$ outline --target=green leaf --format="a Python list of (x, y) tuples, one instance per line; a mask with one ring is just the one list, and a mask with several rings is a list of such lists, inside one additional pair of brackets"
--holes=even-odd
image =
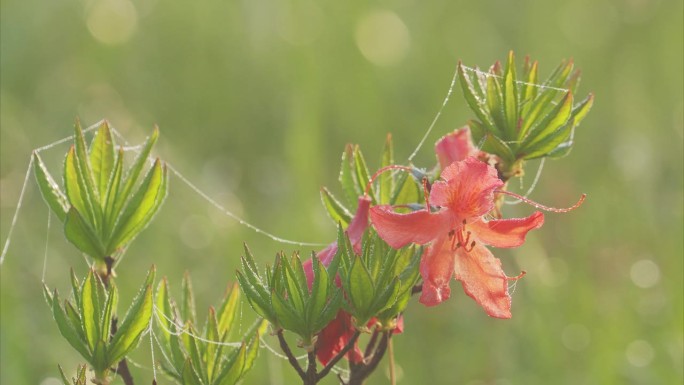
[(219, 308), (218, 317), (218, 328), (221, 340), (225, 340), (228, 336), (233, 324), (236, 315), (239, 308), (238, 306), (240, 301), (240, 292), (238, 284), (234, 283), (231, 288), (228, 295), (226, 295), (222, 304)]
[(406, 173), (399, 174), (396, 184), (397, 187), (390, 201), (390, 204), (395, 205), (400, 205), (419, 202), (421, 195), (419, 186), (410, 174)]
[(252, 285), (246, 277), (240, 271), (236, 271), (237, 277), (242, 291), (246, 296), (251, 307), (257, 314), (265, 318), (270, 322), (276, 324), (276, 318), (271, 308), (270, 299), (264, 299), (260, 291), (264, 287)]
[(195, 297), (192, 283), (189, 271), (185, 270), (182, 282), (181, 313), (182, 319), (190, 322), (195, 325), (197, 324), (196, 316), (196, 312)]
[(114, 318), (118, 303), (118, 291), (115, 282), (111, 279), (109, 286), (108, 293), (106, 297), (106, 301), (104, 307), (104, 313), (102, 317), (102, 322), (100, 326), (101, 336), (105, 342), (107, 341), (109, 336), (109, 331), (111, 330), (112, 320)]
[(502, 136), (498, 136), (503, 139), (509, 140), (511, 139), (508, 135), (508, 131), (506, 128), (506, 123), (504, 111), (503, 98), (501, 87), (499, 80), (494, 73), (494, 69), (490, 69), (490, 73), (487, 77), (486, 101), (493, 121), (496, 127), (502, 132)]
[(304, 339), (308, 338), (304, 329), (302, 320), (298, 315), (297, 310), (286, 300), (279, 294), (273, 291), (271, 297), (271, 303), (277, 319), (276, 326), (297, 333)]
[(149, 223), (161, 205), (167, 193), (167, 170), (165, 164), (164, 166), (158, 158), (154, 165), (149, 171), (142, 184), (136, 193), (126, 206), (124, 211), (119, 218), (113, 232), (114, 234), (108, 245), (108, 250), (114, 250), (128, 243), (140, 233)]
[(524, 117), (528, 115), (530, 107), (532, 106), (532, 101), (537, 97), (538, 89), (538, 62), (534, 61), (531, 66), (528, 72), (526, 72), (526, 82), (523, 86), (522, 95), (522, 107), (520, 115)]
[(113, 212), (115, 203), (118, 198), (118, 192), (122, 180), (123, 168), (123, 163), (124, 153), (123, 149), (119, 149), (113, 171), (107, 187), (107, 193), (104, 202), (104, 218), (103, 235), (109, 235), (114, 226), (119, 216), (120, 212)]
[(508, 138), (517, 138), (518, 112), (518, 95), (517, 88), (518, 86), (516, 82), (517, 79), (515, 67), (515, 61), (513, 51), (510, 51), (509, 54), (505, 72), (503, 88), (504, 111), (506, 120), (506, 132)]
[(97, 282), (91, 269), (89, 270), (85, 280), (84, 281), (81, 290), (80, 312), (83, 330), (85, 331), (85, 336), (91, 351), (95, 352), (95, 346), (100, 339), (100, 315), (99, 311), (100, 307), (100, 298), (98, 297)]
[(110, 362), (117, 362), (122, 358), (136, 346), (142, 334), (149, 326), (153, 307), (153, 291), (152, 286), (155, 274), (155, 268), (153, 267), (148, 273), (146, 279), (138, 294), (134, 300), (109, 346), (109, 358)]
[(72, 294), (76, 303), (77, 307), (81, 308), (80, 307), (80, 299), (81, 285), (73, 269), (74, 268), (70, 269), (70, 278), (72, 289)]
[(92, 173), (96, 188), (99, 193), (99, 201), (104, 203), (108, 191), (108, 187), (114, 164), (114, 145), (108, 122), (104, 119), (91, 143), (89, 161), (92, 168)]
[(352, 219), (352, 215), (330, 192), (330, 191), (323, 187), (320, 192), (322, 202), (330, 218), (336, 223), (342, 223), (346, 227), (350, 223)]
[(88, 218), (92, 221), (91, 215), (92, 209), (91, 207), (90, 212), (86, 202), (85, 193), (79, 181), (80, 180), (75, 150), (72, 145), (65, 158), (64, 167), (64, 179), (65, 193), (69, 202), (71, 207), (76, 208), (81, 213), (88, 216)]
[(81, 339), (78, 334), (69, 321), (60, 304), (59, 296), (57, 290), (54, 290), (53, 295), (53, 304), (52, 308), (53, 312), (53, 316), (58, 326), (59, 330), (62, 335), (73, 348), (80, 353), (82, 357), (92, 364), (92, 358), (88, 349), (87, 342)]
[(370, 180), (369, 172), (366, 163), (362, 154), (359, 146), (357, 145), (354, 149), (354, 159), (356, 179), (358, 186), (357, 186), (361, 193), (357, 197), (363, 194), (367, 187), (368, 189), (368, 195), (372, 198), (373, 204), (377, 204), (376, 196), (375, 195), (372, 184), (369, 184)]
[(247, 351), (244, 342), (237, 353), (228, 366), (226, 366), (227, 370), (223, 373), (217, 377), (216, 385), (232, 385), (236, 383), (240, 378), (243, 374), (243, 368), (245, 367)]
[(459, 60), (458, 67), (458, 76), (465, 99), (472, 111), (473, 111), (480, 121), (484, 122), (487, 129), (500, 136), (502, 134), (499, 130), (493, 123), (489, 114), (488, 108), (486, 104), (477, 94), (470, 77), (465, 72), (465, 68)]
[(42, 196), (44, 200), (51, 210), (56, 214), (60, 221), (64, 222), (69, 205), (66, 197), (49, 173), (38, 153), (34, 151), (33, 156), (34, 174)]
[(171, 337), (171, 323), (168, 319), (173, 320), (172, 309), (168, 289), (168, 282), (165, 276), (158, 284), (156, 294), (156, 310), (157, 314), (156, 321), (160, 326), (162, 336), (164, 341), (167, 343)]
[(359, 325), (365, 325), (372, 315), (368, 313), (370, 306), (375, 295), (375, 290), (373, 286), (373, 282), (369, 272), (360, 257), (356, 256), (352, 264), (350, 271), (347, 285), (344, 290), (349, 294), (351, 304), (353, 308), (353, 314), (356, 318)]
[[(319, 318), (324, 307), (328, 300), (328, 296), (330, 291), (330, 282), (329, 277), (325, 268), (315, 254), (312, 258), (312, 270), (314, 279), (313, 279), (310, 299), (307, 304), (307, 319), (311, 320), (311, 325), (317, 325), (315, 321)], [(317, 333), (319, 331), (314, 327), (313, 333)]]
[[(392, 172), (383, 172), (378, 178), (379, 180), (380, 204), (390, 204), (394, 189), (394, 178)], [(381, 168), (389, 167), (394, 164), (394, 158), (392, 138), (391, 134), (387, 134), (382, 157)]]
[[(96, 214), (96, 206), (99, 206), (97, 191), (93, 181), (93, 175), (88, 160), (86, 144), (80, 124), (80, 121), (77, 120), (75, 124), (75, 134), (74, 139), (75, 155), (75, 159), (78, 167), (77, 168), (82, 185), (82, 192), (86, 201), (91, 207), (93, 214)], [(95, 217), (95, 224), (99, 218)]]
[(104, 248), (96, 234), (95, 230), (87, 223), (76, 208), (72, 206), (68, 212), (65, 221), (65, 235), (68, 240), (81, 251), (96, 259), (102, 259), (107, 255)]
[(142, 148), (128, 172), (125, 178), (125, 183), (122, 189), (118, 195), (112, 211), (114, 213), (118, 213), (123, 208), (124, 204), (128, 199), (131, 192), (140, 174), (146, 163), (152, 148), (158, 139), (159, 133), (158, 127), (156, 127), (150, 137), (148, 137)]
[(561, 127), (567, 123), (571, 115), (573, 103), (573, 97), (571, 92), (567, 92), (565, 96), (559, 104), (546, 116), (536, 125), (531, 129), (529, 134), (525, 139), (519, 151), (523, 153), (534, 149), (535, 145), (543, 141), (555, 132)]
[(358, 189), (358, 185), (355, 180), (355, 176), (352, 168), (352, 164), (354, 157), (353, 145), (347, 145), (342, 153), (340, 174), (339, 179), (349, 206), (350, 206), (353, 212), (356, 208), (358, 203), (358, 197), (364, 192)]
[(72, 385), (65, 374), (61, 366), (62, 365), (58, 365), (58, 366), (60, 373), (61, 378), (64, 385)]
[(189, 357), (185, 362), (182, 373), (183, 385), (204, 385), (198, 374), (195, 370)]
[[(220, 346), (211, 342), (205, 343), (206, 349), (204, 356), (204, 361), (206, 368), (207, 377), (210, 383), (214, 376), (214, 372), (217, 361), (217, 348)], [(209, 309), (208, 320), (206, 328), (205, 339), (209, 341), (214, 341), (218, 342), (220, 339), (220, 335), (218, 327), (218, 323), (215, 310), (212, 306)]]

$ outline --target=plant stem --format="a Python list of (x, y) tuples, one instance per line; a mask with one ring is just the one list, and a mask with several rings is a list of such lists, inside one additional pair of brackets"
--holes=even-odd
[[(116, 372), (122, 379), (125, 385), (134, 385), (134, 380), (130, 371), (125, 358), (122, 358), (119, 362), (117, 366)], [(117, 318), (114, 318), (112, 321), (110, 334), (113, 338), (117, 331)]]
[(281, 348), (286, 355), (291, 366), (295, 369), (302, 380), (306, 381), (307, 376), (292, 353), (284, 337), (282, 328), (277, 333), (278, 340)]
[(385, 354), (392, 331), (387, 331), (382, 333), (382, 337), (377, 345), (370, 354), (366, 356), (366, 359), (370, 358), (370, 362), (354, 365), (350, 365), (350, 378), (346, 385), (363, 385), (365, 380), (377, 367), (377, 366)]

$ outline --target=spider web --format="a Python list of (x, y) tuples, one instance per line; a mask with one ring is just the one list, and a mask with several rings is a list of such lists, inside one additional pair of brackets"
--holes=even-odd
[[(288, 239), (277, 235), (249, 222), (221, 204), (183, 174), (169, 162), (165, 161), (168, 168), (174, 176), (189, 188), (198, 196), (219, 212), (233, 220), (242, 226), (277, 243), (305, 247), (322, 247), (328, 244), (319, 242), (306, 242)], [(156, 322), (166, 333), (178, 335), (186, 334), (200, 341), (210, 344), (235, 348), (241, 346), (242, 341), (230, 342), (209, 340), (197, 335), (190, 333), (186, 327), (175, 320), (167, 317), (160, 312), (155, 305), (153, 309), (153, 316), (144, 334), (149, 339), (151, 360), (153, 364), (151, 368), (126, 358), (135, 367), (153, 372), (153, 378), (157, 381), (157, 369), (155, 361), (155, 342), (161, 352), (164, 359), (168, 362), (172, 362), (166, 355), (154, 330), (153, 324), (162, 316), (169, 322), (173, 324), (178, 332), (172, 332), (165, 327), (163, 322)], [(32, 155), (29, 160), (17, 203), (3, 247), (0, 257), (0, 267), (2, 266), (8, 253), (12, 238), (23, 204), (34, 160)], [(436, 114), (419, 142), (407, 159), (407, 163), (411, 164), (430, 136), (441, 116), (453, 93), (458, 76), (458, 70), (455, 70), (445, 97)], [(49, 235), (52, 219), (51, 213), (48, 207), (45, 243), (45, 250), (42, 270), (41, 281), (45, 284), (45, 279), (49, 249)], [(34, 149), (32, 153), (38, 154), (74, 140), (72, 135)], [(110, 125), (111, 132), (124, 144), (123, 149), (127, 151), (139, 152), (142, 146), (130, 146), (128, 140)], [(264, 338), (260, 338), (260, 348), (267, 350), (274, 356), (283, 360), (289, 359), (269, 345)], [(542, 159), (533, 182), (524, 196), (525, 197), (532, 193), (540, 177), (544, 164)], [(481, 77), (501, 77), (497, 75), (474, 68), (463, 66), (466, 71), (472, 72)], [(543, 85), (517, 81), (518, 84), (530, 85), (542, 89), (551, 89), (565, 92), (569, 90)], [(348, 369), (337, 366), (332, 371), (343, 377), (347, 377), (349, 373)], [(84, 133), (90, 132), (101, 126), (102, 120), (84, 129)], [(239, 316), (240, 334), (242, 330), (242, 303)], [(296, 356), (297, 360), (307, 360), (307, 355)], [(518, 204), (520, 200), (505, 202), (508, 204)], [(516, 281), (510, 289), (515, 292)], [(153, 163), (154, 159), (150, 157), (147, 162)]]

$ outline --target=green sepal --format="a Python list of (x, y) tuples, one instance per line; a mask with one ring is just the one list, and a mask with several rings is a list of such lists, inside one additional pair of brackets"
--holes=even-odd
[(44, 200), (48, 206), (61, 222), (64, 222), (69, 206), (67, 198), (56, 183), (47, 170), (47, 169), (37, 152), (33, 152), (33, 163), (34, 173), (39, 189)]
[(149, 326), (153, 307), (153, 283), (156, 270), (154, 265), (150, 270), (143, 284), (122, 322), (116, 333), (112, 338), (109, 351), (108, 356), (110, 362), (117, 362), (135, 347), (140, 339), (142, 334)]

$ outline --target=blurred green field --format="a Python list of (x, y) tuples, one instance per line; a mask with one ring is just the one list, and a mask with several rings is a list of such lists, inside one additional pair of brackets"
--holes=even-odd
[[(328, 243), (336, 233), (320, 204), (318, 190), (325, 185), (336, 191), (339, 160), (345, 142), (359, 143), (372, 166), (377, 166), (386, 132), (394, 134), (397, 161), (407, 159), (441, 106), (459, 59), (469, 66), (487, 66), (514, 49), (520, 61), (526, 53), (539, 60), (544, 76), (564, 58), (572, 57), (584, 73), (579, 95), (597, 94), (593, 110), (577, 132), (575, 150), (565, 159), (547, 162), (533, 198), (549, 205), (568, 206), (584, 192), (589, 197), (581, 209), (566, 215), (548, 214), (546, 224), (520, 249), (495, 251), (509, 272), (529, 271), (514, 292), (513, 319), (505, 321), (489, 318), (454, 282), (452, 299), (440, 307), (426, 308), (414, 301), (406, 314), (406, 333), (394, 339), (399, 384), (517, 385), (522, 384), (675, 384), (684, 381), (683, 193), (684, 71), (682, 2), (674, 0), (484, 1), (345, 1), (277, 0), (177, 2), (160, 0), (94, 0), (70, 1), (2, 0), (0, 11), (0, 151), (0, 240), (8, 235), (32, 149), (68, 136), (77, 115), (86, 126), (106, 117), (131, 143), (139, 143), (157, 123), (162, 133), (156, 152), (217, 201), (254, 224), (287, 239)], [(57, 363), (74, 370), (80, 359), (60, 336), (41, 294), (43, 262), (48, 242), (46, 284), (66, 292), (70, 267), (83, 274), (86, 263), (64, 239), (55, 223), (47, 230), (47, 210), (31, 177), (0, 277), (0, 382), (4, 384), (56, 385)], [(254, 233), (219, 212), (176, 178), (171, 178), (170, 195), (154, 223), (133, 244), (119, 269), (122, 303), (131, 298), (153, 262), (178, 291), (183, 270), (191, 270), (202, 309), (217, 302), (227, 284), (234, 281), (243, 240), (264, 263), (279, 250), (295, 250)], [(471, 116), (457, 88), (415, 163), (425, 166), (434, 164), (432, 145), (439, 136), (460, 126)], [(297, 382), (287, 362), (263, 349), (256, 367), (243, 382), (247, 384), (288, 384)], [(138, 384), (152, 382), (149, 340), (145, 338), (134, 356)], [(43, 152), (52, 172), (59, 173), (66, 144)], [(368, 383), (389, 384), (385, 362)], [(533, 210), (522, 205), (509, 207), (506, 216), (527, 215)], [(251, 312), (244, 303), (244, 328), (251, 323)], [(525, 181), (529, 185), (537, 165), (532, 163)]]

